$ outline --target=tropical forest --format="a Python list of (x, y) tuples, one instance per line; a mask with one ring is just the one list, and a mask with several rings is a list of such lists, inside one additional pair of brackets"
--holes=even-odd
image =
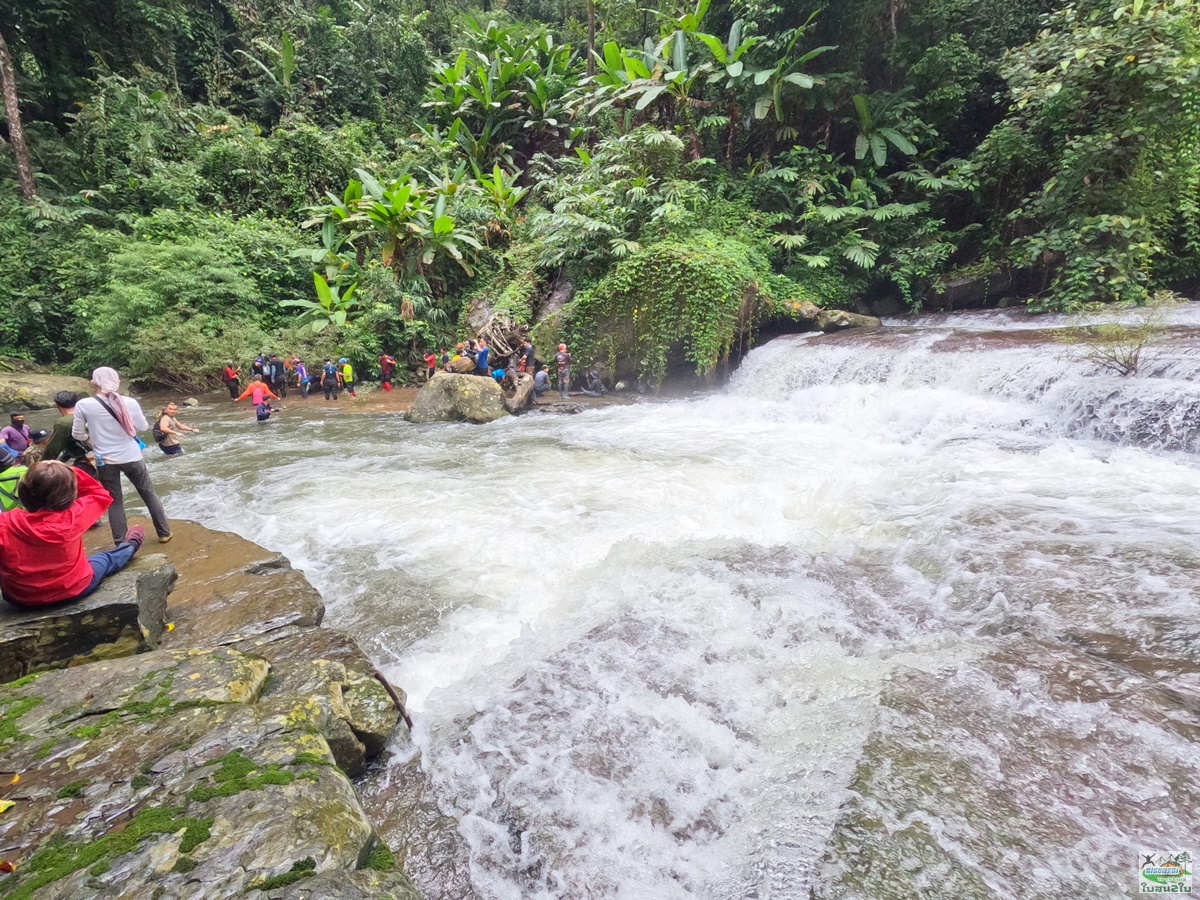
[(316, 356), (334, 351), (363, 361), (394, 352), (402, 369), (419, 365), (423, 353), (481, 333), (503, 342), (531, 331), (539, 347), (566, 341), (583, 359), (624, 360), (639, 378), (660, 379), (673, 368), (708, 377), (766, 327), (781, 329), (810, 305), (885, 314), (945, 309), (962, 282), (1035, 311), (1073, 311), (1099, 304), (1147, 304), (1166, 291), (1187, 291), (1200, 275), (1200, 6), (1190, 0), (645, 0), (430, 0), (3, 0), (0, 30), (4, 117), (0, 124), (0, 354), (84, 372), (110, 364), (139, 384), (216, 384), (222, 364), (276, 347)]

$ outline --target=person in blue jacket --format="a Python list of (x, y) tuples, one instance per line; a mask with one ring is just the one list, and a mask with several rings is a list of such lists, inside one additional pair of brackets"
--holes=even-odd
[(490, 372), (488, 361), (490, 353), (487, 340), (482, 337), (478, 343), (478, 350), (476, 358), (476, 375), (489, 376)]

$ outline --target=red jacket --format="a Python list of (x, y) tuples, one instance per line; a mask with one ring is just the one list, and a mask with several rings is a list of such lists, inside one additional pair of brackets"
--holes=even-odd
[(76, 596), (89, 586), (94, 574), (84, 551), (82, 536), (113, 502), (107, 490), (85, 472), (75, 469), (78, 486), (78, 498), (67, 510), (30, 512), (19, 507), (0, 516), (0, 588), (5, 596), (22, 605), (48, 605)]

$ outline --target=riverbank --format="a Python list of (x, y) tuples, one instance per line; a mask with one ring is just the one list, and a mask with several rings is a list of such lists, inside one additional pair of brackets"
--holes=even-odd
[[(0, 895), (21, 899), (52, 891), (56, 898), (205, 898), (258, 890), (265, 897), (418, 898), (360, 802), (353, 783), (391, 740), (408, 741), (401, 691), (395, 697), (350, 635), (320, 626), (325, 606), (309, 582), (282, 557), (234, 535), (176, 519), (172, 543), (147, 545), (141, 559), (83, 603), (83, 615), (70, 622), (74, 604), (31, 616), (7, 609), (0, 613), (0, 631), (7, 636), (45, 621), (35, 672), (1, 687), (0, 859), (16, 870), (0, 877)], [(79, 651), (89, 632), (130, 606), (141, 609), (142, 654), (108, 658), (133, 649), (129, 637)], [(89, 550), (111, 545), (106, 527), (87, 534)], [(7, 639), (0, 653), (17, 654), (21, 647)], [(176, 568), (180, 574), (169, 599), (159, 596), (169, 590)], [(54, 641), (63, 643), (56, 663)]]

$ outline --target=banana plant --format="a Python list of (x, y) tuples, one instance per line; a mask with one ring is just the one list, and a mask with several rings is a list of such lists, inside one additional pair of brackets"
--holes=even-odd
[[(447, 212), (447, 195), (423, 187), (413, 178), (397, 179), (384, 186), (365, 170), (356, 169), (364, 188), (364, 197), (359, 203), (359, 216), (372, 223), (382, 235), (381, 263), (408, 277), (423, 275), (439, 254), (449, 255), (468, 275), (474, 275), (469, 258), (483, 246)], [(431, 205), (430, 198), (436, 194), (436, 198)]]
[(857, 94), (852, 96), (857, 118), (850, 120), (859, 126), (855, 144), (855, 158), (862, 161), (869, 152), (877, 168), (881, 168), (886, 164), (888, 143), (905, 156), (916, 156), (917, 149), (913, 142), (898, 129), (903, 114), (915, 105), (902, 99), (911, 90), (910, 86), (884, 98), (873, 113), (870, 102), (865, 95)]
[(755, 86), (763, 89), (756, 98), (754, 104), (754, 119), (762, 120), (773, 111), (777, 122), (784, 122), (784, 95), (789, 86), (808, 92), (819, 84), (824, 84), (823, 80), (800, 70), (804, 65), (823, 54), (837, 48), (828, 45), (817, 47), (794, 58), (797, 44), (807, 31), (807, 26), (816, 14), (814, 13), (804, 25), (794, 29), (782, 55), (773, 67), (760, 69), (752, 73), (752, 79)]
[(716, 63), (724, 69), (724, 75), (719, 71), (709, 77), (709, 82), (714, 83), (726, 78), (728, 87), (733, 88), (745, 71), (745, 64), (742, 59), (745, 54), (764, 39), (758, 36), (743, 37), (744, 22), (740, 19), (733, 22), (727, 39), (723, 42), (715, 35), (698, 32), (694, 35), (708, 46)]
[(346, 236), (339, 233), (337, 229), (337, 222), (333, 216), (327, 216), (321, 224), (320, 239), (322, 245), (318, 248), (293, 250), (290, 256), (307, 259), (314, 265), (324, 268), (326, 283), (343, 285), (357, 283), (361, 275), (361, 267), (357, 264), (357, 252), (347, 252), (354, 250), (352, 241), (359, 235), (353, 234)]
[(349, 285), (343, 293), (336, 285), (332, 287), (320, 273), (314, 273), (314, 283), (318, 300), (298, 299), (279, 302), (281, 307), (296, 307), (306, 310), (305, 314), (309, 319), (309, 326), (314, 333), (322, 331), (331, 324), (340, 327), (344, 326), (352, 309), (360, 304), (355, 298), (356, 284)]
[(243, 50), (235, 51), (260, 69), (268, 78), (278, 94), (282, 114), (290, 103), (292, 94), (292, 80), (296, 70), (295, 55), (295, 46), (293, 38), (287, 31), (281, 32), (280, 49), (277, 51), (270, 47), (263, 48), (275, 58), (273, 65), (269, 66), (251, 54)]

